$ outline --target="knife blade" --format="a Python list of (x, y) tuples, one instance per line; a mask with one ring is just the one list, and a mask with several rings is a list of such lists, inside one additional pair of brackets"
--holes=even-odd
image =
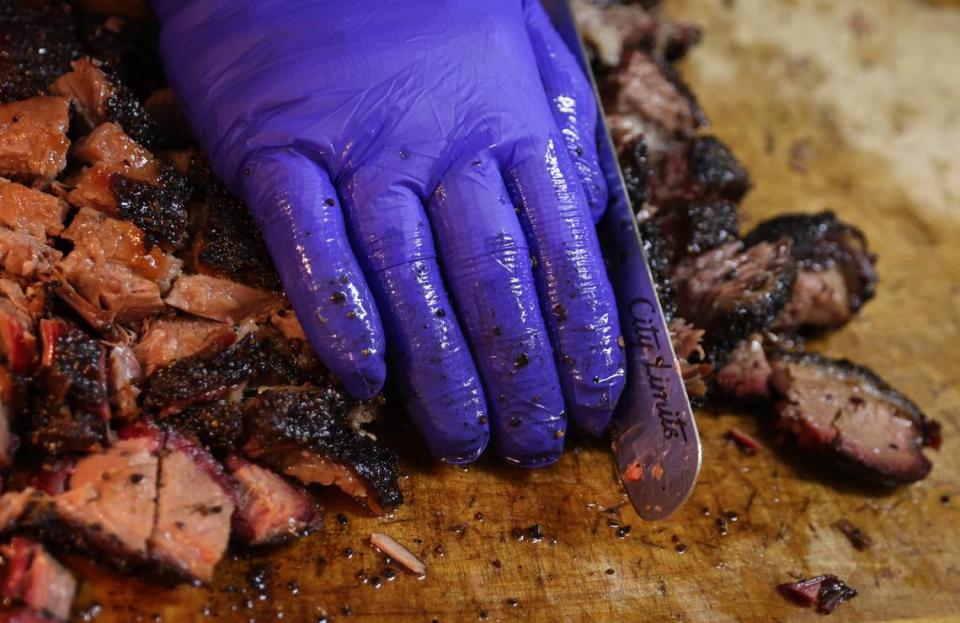
[(612, 430), (612, 445), (620, 479), (637, 513), (646, 520), (665, 519), (686, 500), (695, 485), (702, 459), (700, 438), (650, 270), (609, 131), (606, 125), (594, 75), (577, 30), (569, 0), (541, 0), (555, 27), (592, 83), (600, 112), (598, 122), (602, 128), (598, 148), (600, 162), (607, 180), (610, 202), (598, 228), (610, 278), (616, 294), (627, 358), (627, 383), (614, 415)]

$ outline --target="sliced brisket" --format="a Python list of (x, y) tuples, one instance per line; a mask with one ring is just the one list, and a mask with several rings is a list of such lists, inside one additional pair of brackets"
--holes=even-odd
[(398, 487), (396, 458), (393, 453), (350, 425), (348, 413), (357, 404), (336, 387), (302, 391), (294, 389), (265, 391), (248, 403), (245, 421), (247, 440), (244, 450), (247, 455), (307, 484), (336, 485), (352, 496), (364, 502), (377, 514), (401, 503), (402, 495)]
[(58, 236), (63, 229), (63, 223), (67, 210), (67, 204), (54, 196), (22, 185), (0, 179), (0, 225), (15, 232), (26, 234), (43, 241), (49, 236)]
[(939, 442), (939, 425), (927, 419), (914, 403), (888, 385), (871, 370), (844, 360), (835, 360), (809, 353), (797, 354), (780, 354), (771, 358), (771, 387), (781, 399), (777, 406), (780, 427), (793, 435), (801, 448), (815, 457), (860, 480), (883, 485), (897, 485), (923, 479), (929, 472), (932, 466), (921, 450), (926, 445), (936, 446)]
[(259, 319), (268, 317), (283, 306), (282, 298), (274, 293), (249, 287), (239, 283), (206, 275), (182, 275), (175, 283), (164, 300), (169, 305), (193, 315), (232, 324), (249, 319)]

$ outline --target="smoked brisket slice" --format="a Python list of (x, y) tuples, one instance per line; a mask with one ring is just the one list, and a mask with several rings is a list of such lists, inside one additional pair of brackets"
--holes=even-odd
[(232, 485), (219, 465), (203, 447), (190, 437), (171, 431), (167, 436), (161, 460), (156, 519), (149, 541), (151, 557), (162, 566), (189, 580), (207, 582), (212, 579), (214, 567), (226, 551), (230, 536), (231, 520), (236, 504)]
[(811, 353), (791, 354), (782, 353), (771, 357), (771, 387), (780, 400), (777, 405), (780, 428), (794, 436), (799, 447), (814, 457), (860, 481), (889, 486), (913, 482), (925, 478), (932, 465), (922, 452), (924, 446), (939, 447), (939, 424), (926, 418), (917, 405), (891, 387), (868, 368), (843, 360), (835, 360)]
[(322, 389), (303, 390), (289, 389), (267, 390), (248, 402), (245, 420), (247, 440), (243, 451), (249, 456), (307, 484), (336, 485), (349, 494), (365, 503), (377, 514), (402, 503), (402, 495), (398, 487), (396, 457), (391, 451), (351, 426), (348, 413), (357, 403), (333, 385)]

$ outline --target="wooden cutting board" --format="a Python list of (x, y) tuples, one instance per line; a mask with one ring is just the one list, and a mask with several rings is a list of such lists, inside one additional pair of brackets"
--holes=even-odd
[[(689, 503), (669, 521), (653, 524), (641, 522), (622, 495), (604, 444), (574, 439), (560, 464), (541, 471), (511, 470), (491, 460), (463, 469), (430, 464), (415, 442), (404, 451), (406, 504), (389, 518), (369, 518), (347, 500), (330, 495), (324, 532), (257, 558), (224, 562), (212, 587), (163, 590), (89, 569), (81, 588), (78, 617), (103, 621), (370, 621), (815, 621), (820, 616), (785, 601), (774, 589), (778, 583), (825, 572), (840, 575), (861, 593), (832, 616), (837, 621), (960, 620), (960, 355), (960, 67), (960, 11), (954, 2), (865, 1), (668, 0), (668, 13), (703, 24), (707, 39), (684, 65), (685, 74), (713, 122), (713, 128), (749, 166), (756, 186), (741, 209), (746, 225), (779, 212), (831, 209), (863, 228), (880, 257), (878, 295), (851, 326), (812, 345), (834, 356), (844, 355), (874, 368), (943, 423), (945, 441), (928, 480), (887, 494), (846, 485), (776, 446), (759, 425), (763, 417), (720, 405), (697, 413), (704, 445), (704, 470)], [(393, 564), (393, 580), (383, 558), (366, 542), (371, 531), (385, 531), (410, 547), (429, 566), (426, 579), (415, 579)], [(768, 447), (755, 456), (744, 456), (724, 436), (734, 426), (757, 435)], [(845, 518), (866, 532), (874, 544), (857, 552), (833, 524)], [(530, 539), (542, 525), (542, 540)]]

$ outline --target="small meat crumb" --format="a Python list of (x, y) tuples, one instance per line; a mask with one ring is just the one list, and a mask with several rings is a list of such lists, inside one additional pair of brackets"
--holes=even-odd
[(856, 550), (861, 551), (868, 549), (872, 544), (870, 537), (848, 520), (844, 518), (835, 523), (835, 527), (844, 534)]
[(388, 535), (381, 533), (372, 533), (370, 538), (371, 544), (385, 554), (389, 556), (417, 575), (426, 575), (426, 565), (418, 559), (408, 550)]
[(738, 428), (734, 427), (727, 434), (728, 439), (734, 442), (742, 453), (746, 455), (754, 455), (764, 448), (761, 443), (751, 436)]
[(782, 584), (777, 587), (781, 594), (801, 605), (808, 606), (815, 605), (819, 613), (830, 614), (838, 605), (853, 598), (857, 595), (857, 591), (835, 576), (826, 574), (796, 582)]

